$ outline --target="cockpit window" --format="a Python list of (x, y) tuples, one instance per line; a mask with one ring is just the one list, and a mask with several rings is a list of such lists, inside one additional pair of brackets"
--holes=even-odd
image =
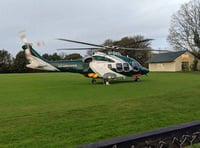
[(140, 69), (140, 64), (137, 62), (133, 61), (132, 64), (133, 71), (138, 72)]
[(116, 65), (116, 69), (118, 72), (122, 72), (123, 70), (122, 64), (121, 63), (117, 63)]
[(129, 71), (129, 64), (127, 63), (123, 63), (124, 71), (127, 72)]
[(108, 64), (108, 68), (111, 69), (112, 69), (112, 65), (110, 64)]

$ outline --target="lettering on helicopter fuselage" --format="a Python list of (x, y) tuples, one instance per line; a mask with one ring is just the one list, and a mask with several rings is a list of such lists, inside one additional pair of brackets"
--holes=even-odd
[(58, 65), (57, 66), (57, 67), (62, 68), (75, 68), (79, 65), (73, 64), (60, 64)]

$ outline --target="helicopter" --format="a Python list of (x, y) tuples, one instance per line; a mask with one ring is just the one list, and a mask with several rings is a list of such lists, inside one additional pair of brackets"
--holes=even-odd
[[(94, 84), (97, 82), (97, 79), (101, 79), (103, 80), (103, 84), (107, 85), (111, 84), (108, 82), (112, 79), (131, 77), (134, 77), (134, 81), (138, 81), (140, 76), (149, 74), (149, 70), (141, 65), (138, 61), (133, 58), (126, 56), (123, 55), (116, 51), (117, 49), (121, 49), (123, 47), (111, 46), (106, 46), (77, 41), (75, 40), (64, 39), (62, 38), (58, 38), (57, 40), (76, 43), (81, 44), (93, 46), (95, 46), (95, 48), (79, 48), (59, 49), (62, 50), (84, 50), (89, 49), (93, 50), (92, 54), (86, 56), (80, 59), (72, 60), (67, 60), (49, 61), (45, 59), (33, 49), (32, 44), (24, 41), (24, 45), (22, 47), (25, 53), (25, 56), (29, 63), (25, 66), (32, 69), (37, 69), (41, 70), (50, 71), (65, 72), (78, 73), (83, 75), (89, 78), (91, 78), (91, 83)], [(153, 39), (145, 39), (137, 42), (144, 42), (152, 40)], [(124, 48), (122, 49), (129, 50), (133, 50), (133, 48)], [(100, 49), (105, 49), (102, 51), (98, 50)], [(111, 49), (113, 50), (108, 50)]]

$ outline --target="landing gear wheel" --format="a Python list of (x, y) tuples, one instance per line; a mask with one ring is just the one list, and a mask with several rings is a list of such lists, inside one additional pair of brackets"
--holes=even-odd
[(96, 79), (92, 79), (91, 83), (94, 84), (96, 84)]
[(104, 80), (104, 85), (110, 85), (108, 79), (106, 77)]
[(134, 81), (137, 82), (141, 79), (137, 77), (136, 76)]

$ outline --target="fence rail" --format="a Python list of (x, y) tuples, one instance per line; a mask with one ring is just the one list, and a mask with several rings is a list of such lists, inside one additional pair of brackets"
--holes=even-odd
[(95, 143), (82, 146), (78, 147), (81, 148), (181, 148), (183, 147), (192, 145), (196, 143), (200, 143), (200, 121), (196, 121), (194, 122), (188, 123), (176, 126), (173, 126), (152, 131), (134, 135), (114, 139)]

